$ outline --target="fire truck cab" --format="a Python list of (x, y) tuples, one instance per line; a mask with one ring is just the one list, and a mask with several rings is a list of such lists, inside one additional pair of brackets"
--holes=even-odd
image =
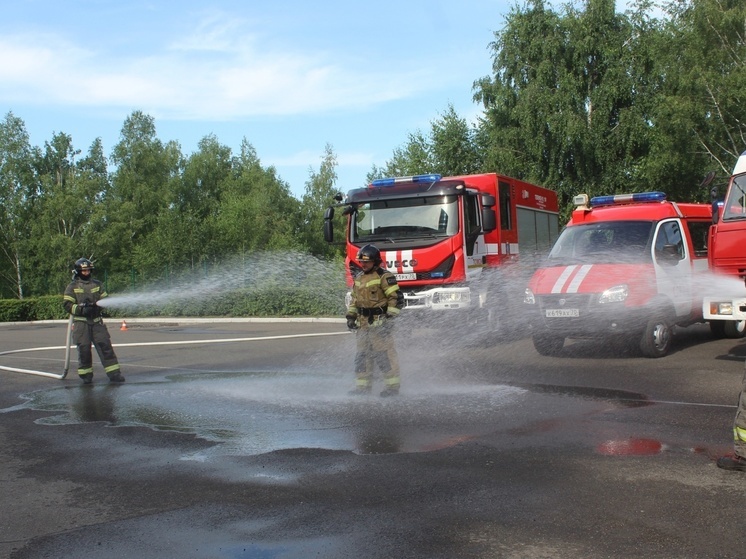
[(587, 195), (575, 196), (576, 208), (543, 265), (534, 274), (525, 290), (524, 306), (529, 310), (534, 348), (542, 355), (555, 355), (561, 351), (567, 338), (616, 338), (623, 336), (635, 341), (646, 357), (663, 357), (670, 351), (674, 326), (685, 326), (702, 321), (701, 302), (693, 286), (698, 275), (707, 271), (707, 233), (711, 220), (711, 205), (668, 202), (663, 192), (642, 193), (593, 197), (589, 204)]
[(746, 197), (746, 152), (743, 152), (737, 161), (729, 181), (726, 197), (722, 204), (715, 203), (713, 210), (713, 222), (709, 236), (709, 253), (710, 267), (714, 275), (708, 285), (708, 295), (703, 302), (703, 313), (705, 318), (709, 320), (713, 334), (718, 337), (738, 338), (743, 337), (746, 330), (746, 290), (743, 285), (746, 274)]
[[(380, 179), (363, 188), (351, 190), (340, 204), (348, 218), (346, 232), (346, 265), (348, 286), (360, 269), (355, 257), (361, 247), (373, 243), (381, 252), (384, 266), (395, 274), (405, 299), (405, 310), (439, 311), (480, 308), (485, 307), (486, 289), (476, 289), (475, 285), (486, 269), (514, 260), (520, 252), (548, 251), (559, 232), (556, 192), (536, 185), (494, 173), (445, 177), (436, 174)], [(334, 205), (325, 214), (324, 235), (327, 242), (333, 242)]]

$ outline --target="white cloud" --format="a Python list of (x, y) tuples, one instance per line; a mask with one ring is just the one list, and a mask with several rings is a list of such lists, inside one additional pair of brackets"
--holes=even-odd
[(414, 70), (395, 65), (377, 70), (368, 61), (356, 60), (344, 53), (302, 52), (291, 48), (281, 50), (262, 44), (258, 37), (244, 31), (239, 21), (230, 21), (223, 17), (213, 17), (199, 23), (192, 34), (180, 40), (164, 44), (163, 48), (149, 55), (113, 55), (102, 50), (92, 51), (56, 35), (6, 35), (0, 39), (0, 101), (10, 104), (34, 102), (50, 106), (75, 106), (93, 108), (143, 108), (158, 118), (228, 120), (255, 116), (308, 114), (366, 108), (390, 101), (409, 97), (437, 83), (435, 68)]

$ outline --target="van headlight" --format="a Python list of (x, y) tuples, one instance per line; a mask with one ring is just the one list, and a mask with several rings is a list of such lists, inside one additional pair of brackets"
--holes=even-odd
[(619, 285), (610, 288), (604, 291), (599, 298), (599, 304), (621, 302), (625, 301), (629, 294), (628, 285)]
[(531, 289), (530, 288), (526, 288), (524, 292), (524, 297), (523, 302), (526, 304), (535, 304), (535, 297)]

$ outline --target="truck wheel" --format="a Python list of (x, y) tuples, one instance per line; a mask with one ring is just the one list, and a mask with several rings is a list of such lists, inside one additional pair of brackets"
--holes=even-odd
[(545, 356), (554, 356), (560, 353), (564, 345), (565, 337), (552, 334), (538, 334), (532, 336), (533, 345), (538, 353)]
[(726, 321), (722, 320), (710, 320), (709, 323), (711, 333), (713, 337), (717, 339), (721, 339), (726, 337), (725, 330), (725, 325)]
[(733, 339), (738, 339), (743, 338), (746, 333), (746, 321), (734, 321), (730, 320), (725, 322), (724, 327), (724, 333), (725, 337)]
[(668, 354), (672, 345), (673, 329), (668, 320), (663, 315), (659, 315), (649, 320), (643, 333), (640, 343), (640, 348), (642, 353), (645, 357), (656, 358), (662, 357)]

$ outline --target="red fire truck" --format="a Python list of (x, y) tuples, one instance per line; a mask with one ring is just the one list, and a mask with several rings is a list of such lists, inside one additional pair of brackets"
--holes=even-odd
[(643, 193), (593, 197), (589, 206), (586, 194), (575, 197), (576, 208), (545, 262), (530, 280), (524, 299), (531, 318), (533, 344), (541, 355), (555, 355), (561, 351), (567, 338), (628, 338), (637, 342), (646, 357), (662, 357), (669, 352), (675, 326), (684, 326), (703, 321), (701, 306), (702, 298), (695, 285), (708, 268), (706, 240), (712, 213), (710, 204), (678, 203), (667, 201), (664, 192)]
[(708, 285), (708, 291), (714, 291), (718, 295), (705, 297), (703, 304), (703, 315), (709, 320), (713, 333), (719, 337), (739, 338), (744, 336), (746, 329), (746, 290), (743, 285), (746, 274), (746, 151), (737, 160), (730, 181), (723, 205), (716, 204), (713, 210), (713, 223), (709, 235), (709, 258), (711, 270), (716, 274)]
[[(513, 261), (522, 253), (546, 252), (559, 233), (557, 194), (548, 189), (503, 175), (490, 173), (444, 178), (436, 174), (374, 180), (368, 187), (351, 190), (342, 202), (341, 194), (338, 199), (348, 217), (346, 233), (346, 263), (348, 285), (352, 286), (352, 277), (360, 271), (356, 258), (359, 248), (372, 243), (381, 251), (385, 267), (395, 273), (405, 298), (405, 308), (433, 311), (487, 307), (487, 282), (478, 282), (488, 269)], [(328, 242), (333, 242), (334, 206), (325, 212), (324, 236)]]

